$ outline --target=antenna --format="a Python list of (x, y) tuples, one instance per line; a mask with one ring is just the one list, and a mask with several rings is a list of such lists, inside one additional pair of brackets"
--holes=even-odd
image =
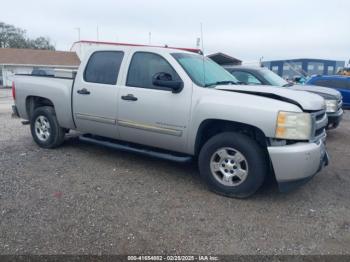
[(149, 45), (151, 45), (152, 34), (153, 33), (149, 32)]
[(205, 85), (205, 79), (206, 81), (205, 74), (205, 62), (204, 47), (203, 32), (203, 26), (201, 22), (200, 24), (201, 37), (202, 53), (203, 69), (203, 85)]
[(97, 24), (96, 31), (97, 41), (99, 41), (99, 27)]
[(309, 76), (309, 73), (303, 70), (302, 67), (298, 70), (297, 66), (292, 62), (291, 61), (287, 62), (289, 61), (284, 61), (285, 64), (288, 65), (291, 70), (300, 76)]

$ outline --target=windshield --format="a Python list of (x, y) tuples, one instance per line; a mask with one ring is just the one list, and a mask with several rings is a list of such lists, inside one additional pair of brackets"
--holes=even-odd
[(261, 72), (262, 75), (270, 85), (276, 86), (280, 86), (281, 87), (289, 85), (289, 83), (281, 77), (272, 71), (267, 69), (262, 69)]
[(173, 53), (172, 55), (177, 61), (181, 65), (192, 80), (194, 82), (198, 85), (204, 87), (212, 87), (216, 85), (223, 84), (235, 84), (239, 81), (227, 71), (223, 68), (211, 60), (207, 58), (200, 55), (183, 53)]

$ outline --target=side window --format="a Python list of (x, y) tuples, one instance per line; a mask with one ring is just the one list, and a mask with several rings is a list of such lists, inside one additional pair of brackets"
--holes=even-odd
[(260, 85), (262, 84), (260, 80), (258, 80), (255, 76), (250, 73), (241, 71), (233, 71), (232, 73), (239, 81), (249, 85)]
[(119, 51), (98, 51), (93, 53), (90, 58), (87, 64), (84, 74), (84, 80), (87, 82), (104, 84), (115, 85), (117, 81), (119, 71), (124, 54), (123, 52)]
[(143, 52), (138, 52), (133, 55), (129, 68), (126, 84), (128, 86), (153, 89), (170, 90), (170, 89), (153, 85), (153, 77), (158, 73), (167, 73), (171, 75), (173, 80), (179, 81), (181, 80), (177, 73), (165, 59), (159, 55), (153, 53)]

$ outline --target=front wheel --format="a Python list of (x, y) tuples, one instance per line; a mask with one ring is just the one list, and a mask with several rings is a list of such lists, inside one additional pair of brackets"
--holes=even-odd
[(40, 107), (34, 110), (30, 123), (31, 131), (32, 136), (34, 140), (40, 147), (47, 148), (55, 148), (63, 143), (65, 134), (65, 130), (59, 126), (55, 112), (54, 107), (45, 106), (44, 107)]
[(217, 193), (230, 197), (245, 198), (255, 193), (260, 187), (264, 181), (267, 171), (267, 162), (264, 151), (254, 140), (247, 136), (239, 133), (231, 132), (226, 132), (214, 136), (207, 141), (202, 148), (199, 155), (199, 166), (200, 174), (206, 182), (210, 189)]

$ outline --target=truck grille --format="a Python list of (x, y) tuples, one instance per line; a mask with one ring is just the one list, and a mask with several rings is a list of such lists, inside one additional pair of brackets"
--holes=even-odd
[(342, 107), (343, 102), (341, 98), (339, 101), (338, 99), (338, 104), (337, 109), (338, 111), (341, 107), (342, 109)]
[(326, 137), (326, 131), (325, 129), (327, 125), (328, 121), (327, 115), (325, 110), (320, 110), (322, 111), (319, 111), (312, 113), (311, 114), (313, 122), (313, 126), (312, 131), (311, 141), (319, 141), (320, 139), (324, 140)]

